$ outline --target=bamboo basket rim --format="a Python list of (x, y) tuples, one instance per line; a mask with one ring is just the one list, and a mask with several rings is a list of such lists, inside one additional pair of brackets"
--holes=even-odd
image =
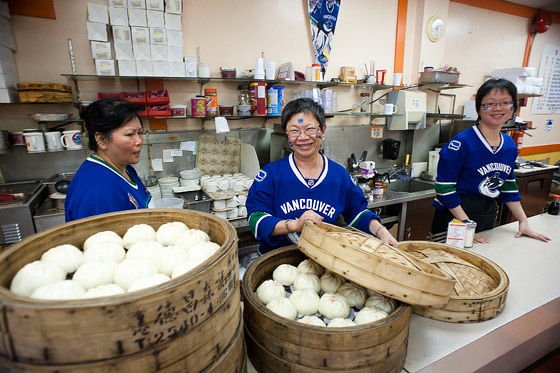
[[(433, 246), (442, 250), (456, 255), (456, 251), (465, 256), (458, 256), (462, 259), (476, 266), (476, 265), (467, 258), (470, 256), (474, 256), (487, 263), (500, 275), (500, 281), (494, 289), (493, 289), (484, 296), (467, 296), (451, 295), (449, 299), (462, 300), (471, 300), (486, 299), (501, 295), (503, 292), (508, 290), (509, 286), (509, 278), (506, 272), (501, 267), (491, 260), (479, 254), (467, 250), (456, 248), (446, 244), (426, 241), (410, 240), (412, 241), (403, 241), (399, 244), (423, 244), (428, 243)], [(483, 269), (477, 266), (482, 271), (483, 271), (490, 276), (490, 274)]]
[(245, 298), (253, 300), (252, 304), (258, 310), (266, 315), (276, 323), (281, 324), (289, 323), (293, 326), (306, 328), (322, 334), (331, 334), (336, 331), (371, 332), (372, 327), (390, 322), (400, 317), (410, 306), (400, 301), (396, 309), (386, 318), (370, 323), (352, 326), (336, 328), (330, 328), (300, 323), (295, 320), (291, 320), (280, 316), (268, 309), (255, 295), (256, 289), (251, 289), (248, 278), (253, 278), (254, 273), (259, 265), (266, 261), (271, 257), (283, 254), (290, 251), (298, 251), (303, 257), (307, 256), (299, 250), (296, 245), (292, 245), (281, 248), (275, 249), (259, 257), (250, 264), (243, 277), (242, 288)]
[[(432, 285), (429, 288), (419, 287), (407, 280), (401, 283), (394, 278), (377, 275), (373, 269), (366, 269), (347, 260), (342, 256), (330, 253), (326, 253), (360, 271), (369, 272), (374, 276), (383, 278), (387, 281), (401, 285), (419, 293), (432, 294), (438, 297), (448, 299), (452, 291), (455, 280), (436, 267), (428, 263), (423, 262), (416, 258), (409, 258), (407, 253), (401, 253), (412, 262), (421, 262), (422, 267), (427, 267), (435, 273), (426, 272), (422, 269), (407, 267), (378, 255), (366, 251), (352, 245), (344, 243), (345, 245), (361, 255), (369, 256), (380, 262), (378, 266), (382, 268), (387, 266), (391, 267), (396, 271), (405, 274), (413, 272), (425, 279)], [(326, 223), (316, 224), (310, 221), (306, 221), (298, 245), (299, 249), (305, 252), (310, 249), (301, 245), (307, 242), (313, 247), (311, 250), (320, 250), (325, 253), (326, 250), (316, 246), (311, 238), (317, 235), (323, 235), (323, 240), (327, 240), (336, 245), (340, 245), (339, 241), (335, 237), (324, 234), (325, 232), (347, 232), (347, 229)], [(359, 284), (374, 291), (385, 293), (385, 290), (366, 285)], [(350, 231), (366, 238), (375, 238), (362, 232)], [(344, 274), (339, 273), (331, 268), (325, 267), (345, 277)], [(396, 248), (389, 246), (398, 251), (402, 251)], [(404, 302), (408, 300), (399, 299)]]
[[(175, 288), (179, 284), (190, 281), (195, 276), (203, 275), (212, 270), (211, 264), (227, 254), (223, 248), (234, 244), (238, 239), (235, 229), (232, 224), (225, 220), (208, 213), (184, 209), (143, 209), (139, 210), (128, 210), (97, 215), (69, 222), (32, 235), (19, 242), (0, 255), (0, 262), (5, 261), (18, 250), (22, 250), (28, 244), (39, 238), (54, 234), (58, 232), (99, 220), (107, 220), (116, 216), (131, 215), (150, 215), (159, 213), (163, 216), (192, 215), (200, 215), (214, 221), (226, 231), (230, 232), (227, 241), (220, 245), (220, 250), (215, 254), (185, 274), (162, 284), (137, 291), (105, 297), (87, 298), (72, 300), (40, 300), (14, 294), (5, 285), (0, 284), (0, 306), (12, 306), (44, 309), (49, 310), (83, 309), (101, 306), (116, 306), (131, 303), (150, 294)], [(45, 248), (44, 252), (50, 248)]]

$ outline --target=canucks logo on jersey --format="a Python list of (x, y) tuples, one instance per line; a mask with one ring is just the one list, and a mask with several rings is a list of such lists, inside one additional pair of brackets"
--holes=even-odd
[(480, 193), (485, 196), (492, 198), (496, 198), (500, 193), (499, 188), (504, 184), (504, 180), (500, 178), (499, 172), (496, 172), (490, 176), (488, 176), (480, 183), (478, 188)]

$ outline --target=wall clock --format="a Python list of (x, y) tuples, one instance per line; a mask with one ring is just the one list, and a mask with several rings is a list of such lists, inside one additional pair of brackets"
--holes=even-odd
[(428, 21), (427, 26), (427, 33), (428, 37), (432, 42), (436, 42), (440, 40), (443, 36), (445, 32), (446, 26), (445, 21), (440, 17), (436, 16), (432, 16)]

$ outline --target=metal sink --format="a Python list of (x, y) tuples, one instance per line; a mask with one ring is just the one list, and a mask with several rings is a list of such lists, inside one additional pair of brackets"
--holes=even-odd
[(400, 193), (411, 193), (425, 191), (430, 191), (435, 189), (433, 183), (428, 182), (416, 179), (412, 179), (410, 180), (396, 180), (389, 182), (387, 186), (387, 190)]

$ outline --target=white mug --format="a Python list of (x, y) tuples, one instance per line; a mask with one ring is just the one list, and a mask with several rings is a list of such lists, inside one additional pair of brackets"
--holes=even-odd
[(244, 185), (242, 180), (235, 180), (233, 183), (232, 187), (233, 191), (238, 192), (240, 192), (244, 190)]
[(236, 207), (232, 209), (227, 211), (227, 218), (229, 219), (233, 219), (239, 217), (239, 215), (238, 208)]
[(47, 145), (47, 149), (49, 152), (53, 152), (60, 151), (64, 149), (61, 141), (61, 136), (60, 132), (56, 131), (52, 131), (54, 132), (49, 132), (45, 133), (46, 141)]
[(233, 207), (237, 207), (239, 205), (239, 201), (237, 197), (234, 196), (233, 198), (227, 200), (226, 202), (226, 206), (229, 208)]
[(226, 208), (226, 200), (214, 200), (213, 203), (213, 208), (216, 210), (221, 210)]
[(238, 213), (239, 217), (246, 217), (247, 215), (247, 210), (246, 206), (239, 206), (238, 209), (239, 212)]
[(245, 206), (247, 200), (247, 196), (245, 195), (238, 195), (237, 198), (240, 206)]
[(69, 150), (78, 150), (82, 149), (82, 141), (81, 134), (79, 130), (66, 130), (68, 131), (63, 131), (63, 135), (61, 137), (61, 141), (63, 146)]
[(392, 103), (388, 103), (384, 105), (384, 115), (392, 115), (396, 113), (397, 111), (397, 105), (391, 104)]
[(224, 211), (215, 211), (214, 213), (215, 215), (224, 219), (227, 219), (228, 215), (228, 212)]
[(218, 190), (222, 191), (226, 191), (229, 190), (230, 184), (229, 180), (226, 178), (222, 178), (217, 180), (217, 186)]
[(45, 146), (43, 134), (42, 132), (30, 132), (28, 133), (24, 133), (23, 135), (25, 139), (26, 148), (29, 153), (34, 153), (45, 152)]
[(205, 187), (206, 191), (212, 193), (217, 192), (218, 188), (217, 186), (217, 182), (213, 180), (207, 180), (205, 184)]

